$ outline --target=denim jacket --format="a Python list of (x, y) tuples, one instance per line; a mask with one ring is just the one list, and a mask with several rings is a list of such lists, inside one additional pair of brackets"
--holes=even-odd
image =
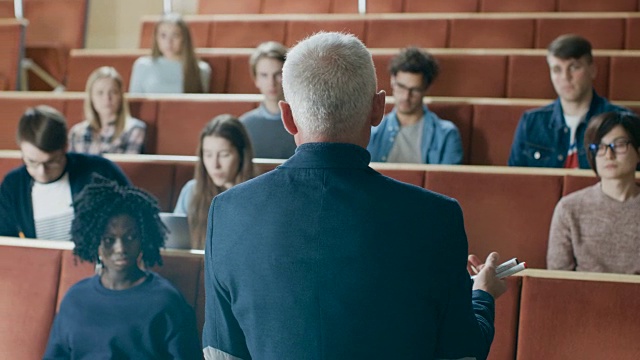
[[(461, 164), (463, 159), (463, 154), (461, 138), (457, 127), (450, 121), (441, 119), (434, 113), (429, 111), (427, 107), (423, 105), (424, 116), (423, 114), (424, 123), (421, 147), (421, 154), (422, 162), (428, 164)], [(386, 162), (389, 154), (394, 144), (397, 135), (400, 129), (400, 125), (397, 116), (395, 107), (394, 110), (385, 116), (380, 125), (372, 129), (371, 138), (367, 150), (371, 153), (371, 162)]]
[[(508, 166), (540, 167), (563, 168), (570, 144), (570, 128), (565, 124), (560, 98), (546, 106), (525, 112), (521, 118), (516, 130), (508, 162)], [(577, 152), (580, 168), (590, 168), (584, 146), (584, 135), (588, 122), (593, 116), (610, 111), (629, 111), (621, 107), (613, 105), (594, 91), (590, 107), (583, 122), (579, 124), (576, 133)]]

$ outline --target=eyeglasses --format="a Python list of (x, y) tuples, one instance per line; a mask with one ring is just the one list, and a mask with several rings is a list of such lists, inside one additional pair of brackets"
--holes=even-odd
[(589, 151), (596, 156), (605, 156), (607, 149), (611, 149), (612, 152), (617, 155), (621, 155), (627, 153), (629, 145), (632, 142), (628, 140), (618, 140), (608, 144), (601, 143), (597, 144), (594, 143), (589, 145)]
[(394, 93), (399, 94), (403, 94), (407, 93), (411, 96), (417, 96), (422, 95), (425, 89), (424, 87), (408, 87), (402, 84), (398, 83), (394, 81), (393, 83), (392, 81), (392, 86)]
[(26, 166), (31, 169), (37, 169), (42, 165), (46, 170), (59, 169), (64, 166), (64, 162), (66, 155), (63, 153), (45, 162), (38, 162), (23, 158), (23, 161)]

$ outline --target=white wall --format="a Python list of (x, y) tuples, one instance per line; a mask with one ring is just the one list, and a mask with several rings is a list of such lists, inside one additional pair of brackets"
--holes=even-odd
[[(163, 0), (89, 0), (89, 14), (86, 47), (107, 49), (114, 48), (137, 48), (139, 44), (139, 39), (141, 27), (140, 18), (144, 15), (157, 15), (163, 12)], [(172, 0), (174, 11), (184, 14), (196, 14), (198, 0)]]

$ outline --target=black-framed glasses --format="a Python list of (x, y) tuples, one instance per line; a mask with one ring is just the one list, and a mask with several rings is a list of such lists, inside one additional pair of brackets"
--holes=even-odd
[(589, 145), (589, 151), (596, 156), (602, 156), (606, 155), (607, 149), (610, 149), (613, 153), (617, 155), (621, 155), (627, 153), (629, 145), (632, 142), (629, 140), (617, 140), (609, 144), (602, 143), (598, 144), (593, 143)]
[(398, 83), (394, 81), (392, 83), (392, 87), (395, 93), (400, 94), (408, 93), (411, 96), (421, 96), (425, 90), (425, 88), (423, 87), (408, 87), (403, 84)]

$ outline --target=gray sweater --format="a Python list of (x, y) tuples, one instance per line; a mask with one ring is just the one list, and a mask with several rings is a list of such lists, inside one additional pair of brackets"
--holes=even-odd
[(560, 200), (555, 209), (551, 225), (547, 257), (547, 265), (549, 269), (568, 270), (613, 273), (640, 274), (640, 195), (622, 202), (612, 199), (603, 193), (599, 183), (592, 186), (568, 195)]

